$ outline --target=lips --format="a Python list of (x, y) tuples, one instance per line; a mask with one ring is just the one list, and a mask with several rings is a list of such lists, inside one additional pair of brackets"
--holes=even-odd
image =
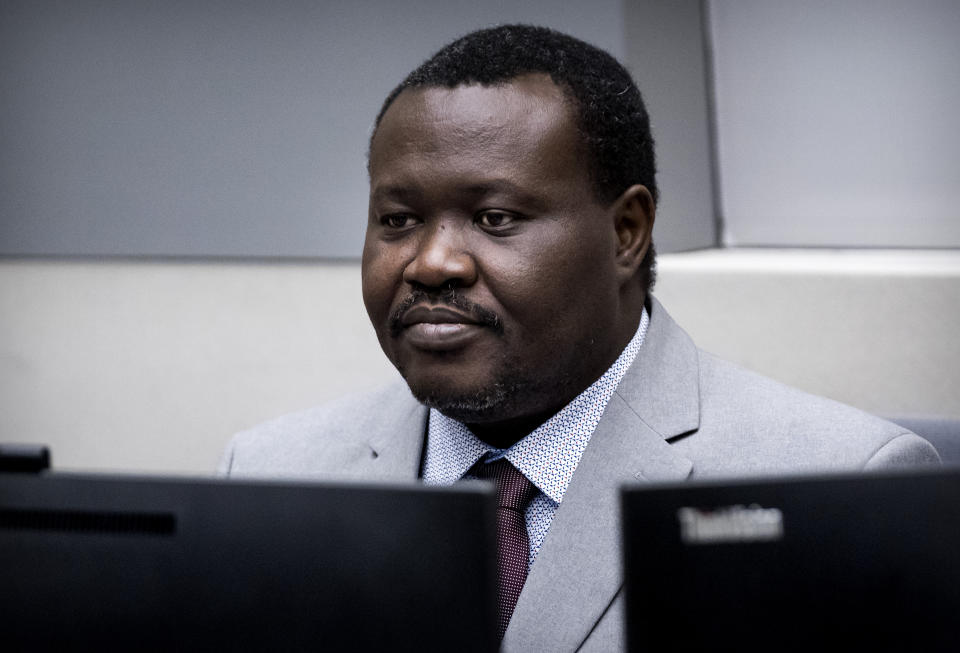
[(419, 305), (415, 305), (403, 313), (400, 322), (401, 328), (400, 337), (405, 339), (415, 348), (428, 351), (449, 351), (461, 348), (478, 336), (484, 328), (478, 320), (469, 315), (447, 307)]
[(477, 325), (478, 321), (467, 314), (445, 307), (433, 307), (421, 305), (417, 305), (405, 311), (400, 321), (401, 326), (408, 327), (418, 324), (468, 324)]

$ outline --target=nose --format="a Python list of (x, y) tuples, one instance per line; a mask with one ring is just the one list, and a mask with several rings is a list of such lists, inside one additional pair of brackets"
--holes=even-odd
[(403, 277), (404, 281), (412, 285), (430, 288), (461, 287), (469, 286), (476, 282), (477, 272), (476, 262), (471, 253), (466, 250), (463, 236), (456, 226), (442, 222), (423, 232), (414, 256), (405, 267)]

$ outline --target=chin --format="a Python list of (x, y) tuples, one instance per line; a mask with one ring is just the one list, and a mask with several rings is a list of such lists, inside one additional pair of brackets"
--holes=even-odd
[(519, 395), (517, 383), (497, 382), (481, 388), (473, 389), (461, 389), (448, 386), (422, 386), (407, 381), (414, 396), (426, 406), (436, 409), (446, 416), (465, 423), (477, 423), (492, 422), (509, 418), (513, 408), (513, 399)]

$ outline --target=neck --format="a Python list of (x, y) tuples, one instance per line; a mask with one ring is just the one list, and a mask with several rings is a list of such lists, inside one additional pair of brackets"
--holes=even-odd
[(500, 449), (507, 449), (531, 433), (558, 411), (551, 411), (547, 413), (522, 417), (495, 423), (466, 423), (467, 427), (480, 439), (491, 446)]

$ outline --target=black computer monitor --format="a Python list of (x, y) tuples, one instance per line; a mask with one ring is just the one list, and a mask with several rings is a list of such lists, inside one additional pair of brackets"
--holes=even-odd
[(444, 488), (241, 481), (205, 479), (6, 473), (0, 475), (0, 650), (71, 650), (202, 650), (285, 651), (342, 650), (495, 651), (495, 504), (492, 490), (484, 486)]
[(628, 640), (630, 651), (670, 650), (765, 651), (858, 650), (956, 651), (960, 637), (956, 617), (960, 613), (960, 470), (931, 470), (747, 481), (705, 482), (624, 490), (623, 520)]

